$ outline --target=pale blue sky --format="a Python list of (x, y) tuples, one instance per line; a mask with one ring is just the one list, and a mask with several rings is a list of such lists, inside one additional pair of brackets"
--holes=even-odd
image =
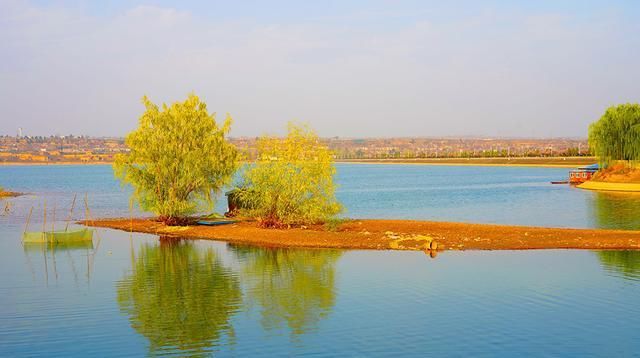
[(514, 136), (521, 137), (586, 136), (587, 125), (613, 104), (640, 100), (640, 2), (628, 1), (328, 1), (35, 1), (1, 0), (0, 11), (0, 134), (14, 134), (19, 126), (29, 135), (78, 134), (121, 136), (136, 126), (142, 107), (139, 99), (145, 94), (158, 103), (183, 99), (192, 90), (207, 102), (211, 111), (232, 114), (235, 120), (232, 136), (283, 133), (287, 120), (309, 122), (322, 136), (378, 137), (383, 136)]

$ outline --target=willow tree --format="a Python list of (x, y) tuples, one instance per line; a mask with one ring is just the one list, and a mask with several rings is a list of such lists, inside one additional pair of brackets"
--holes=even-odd
[(325, 222), (340, 213), (342, 209), (335, 196), (333, 154), (328, 148), (310, 128), (289, 123), (288, 136), (281, 138), (265, 136), (257, 139), (257, 162), (246, 169), (243, 178), (242, 189), (237, 192), (238, 197), (244, 204), (243, 214), (257, 218), (263, 227), (277, 227)]
[(636, 161), (640, 160), (640, 104), (623, 104), (621, 105), (609, 107), (601, 118), (597, 121), (591, 124), (589, 128), (589, 144), (594, 154), (598, 156), (601, 164), (607, 164), (613, 161)]
[(117, 156), (114, 165), (116, 176), (134, 187), (134, 198), (138, 200), (142, 209), (153, 212), (168, 224), (181, 223), (183, 218), (207, 206), (212, 207), (217, 194), (230, 180), (237, 168), (238, 153), (235, 147), (226, 140), (225, 135), (230, 131), (231, 119), (228, 115), (220, 127), (216, 121), (215, 114), (209, 114), (206, 104), (192, 94), (183, 102), (176, 102), (170, 106), (163, 104), (161, 109), (145, 96), (143, 100), (146, 110), (139, 120), (139, 127), (127, 135), (125, 142), (130, 151)]

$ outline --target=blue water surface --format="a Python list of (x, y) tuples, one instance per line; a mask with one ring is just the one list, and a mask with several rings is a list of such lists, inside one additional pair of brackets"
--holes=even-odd
[[(567, 185), (551, 185), (551, 181), (567, 178), (568, 168), (457, 166), (337, 164), (336, 180), (338, 187), (337, 196), (345, 208), (344, 216), (352, 218), (374, 218), (454, 221), (558, 227), (640, 229), (640, 195), (604, 193), (583, 190)], [(131, 190), (114, 179), (112, 168), (107, 165), (90, 166), (16, 166), (0, 167), (0, 183), (11, 190), (29, 193), (41, 199), (37, 203), (41, 212), (44, 198), (49, 198), (49, 206), (69, 207), (74, 194), (78, 194), (81, 205), (77, 214), (82, 218), (82, 199), (87, 192), (93, 217), (108, 216), (130, 216), (129, 199)], [(215, 208), (220, 212), (226, 211), (226, 202), (221, 195)], [(15, 206), (25, 202), (32, 202), (31, 198), (14, 199)]]
[[(33, 207), (32, 229), (41, 227), (45, 199), (49, 215), (47, 226), (63, 227), (74, 192), (79, 194), (74, 219), (84, 218), (83, 196), (86, 192), (92, 216), (129, 216), (129, 188), (119, 186), (108, 166), (0, 167), (0, 182), (5, 187), (30, 194), (0, 202), (5, 209), (0, 219), (0, 356), (105, 357), (140, 356), (434, 356), (456, 357), (479, 356), (529, 356), (606, 357), (637, 356), (640, 351), (640, 255), (634, 251), (602, 251), (571, 250), (443, 252), (433, 259), (420, 252), (273, 249), (233, 245), (215, 241), (169, 240), (150, 235), (99, 229), (88, 247), (48, 247), (23, 245), (20, 239), (29, 209)], [(638, 199), (634, 196), (601, 194), (548, 183), (566, 176), (566, 169), (491, 167), (458, 167), (342, 164), (338, 166), (339, 197), (351, 218), (397, 218), (574, 227), (638, 228)]]

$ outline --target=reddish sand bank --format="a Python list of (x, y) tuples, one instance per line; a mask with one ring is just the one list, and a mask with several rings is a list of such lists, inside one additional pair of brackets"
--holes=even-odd
[(631, 183), (640, 184), (640, 169), (626, 164), (627, 163), (616, 163), (608, 167), (597, 172), (593, 177), (592, 181), (614, 183)]
[(0, 192), (0, 198), (12, 197), (16, 197), (22, 195), (22, 193), (13, 192), (1, 191)]
[(534, 249), (640, 249), (640, 231), (601, 230), (548, 228), (419, 221), (395, 220), (356, 220), (347, 222), (341, 225), (338, 231), (327, 231), (322, 227), (299, 228), (286, 230), (264, 229), (257, 227), (255, 223), (247, 222), (213, 227), (203, 226), (169, 227), (149, 219), (104, 219), (89, 223), (93, 226), (187, 238), (211, 239), (229, 242), (251, 244), (265, 246), (355, 249), (372, 249), (423, 250), (434, 239), (438, 244), (438, 250), (511, 250)]
[(640, 192), (640, 169), (629, 165), (625, 163), (616, 163), (606, 168), (599, 171), (594, 175), (592, 179), (582, 184), (578, 185), (578, 188), (591, 190), (606, 191), (629, 192)]

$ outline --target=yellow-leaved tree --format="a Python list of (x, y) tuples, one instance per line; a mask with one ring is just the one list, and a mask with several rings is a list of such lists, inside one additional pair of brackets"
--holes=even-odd
[(145, 96), (143, 100), (146, 110), (139, 120), (139, 127), (127, 135), (125, 142), (130, 152), (116, 156), (114, 167), (116, 176), (134, 187), (134, 198), (138, 200), (142, 209), (156, 213), (165, 224), (174, 225), (184, 223), (186, 217), (207, 206), (212, 207), (217, 194), (223, 186), (229, 183), (238, 166), (237, 162), (238, 150), (226, 140), (225, 135), (230, 131), (231, 119), (228, 115), (221, 127), (215, 121), (215, 114), (209, 114), (206, 104), (194, 94), (190, 94), (184, 102), (176, 102), (169, 106), (164, 103), (161, 109)]
[(335, 194), (333, 154), (328, 148), (308, 126), (302, 126), (289, 123), (287, 136), (283, 138), (264, 136), (257, 140), (257, 161), (245, 170), (241, 187), (237, 192), (238, 198), (243, 204), (241, 214), (257, 218), (262, 227), (283, 227), (295, 225), (322, 223), (333, 218), (342, 211), (342, 207), (336, 199)]

